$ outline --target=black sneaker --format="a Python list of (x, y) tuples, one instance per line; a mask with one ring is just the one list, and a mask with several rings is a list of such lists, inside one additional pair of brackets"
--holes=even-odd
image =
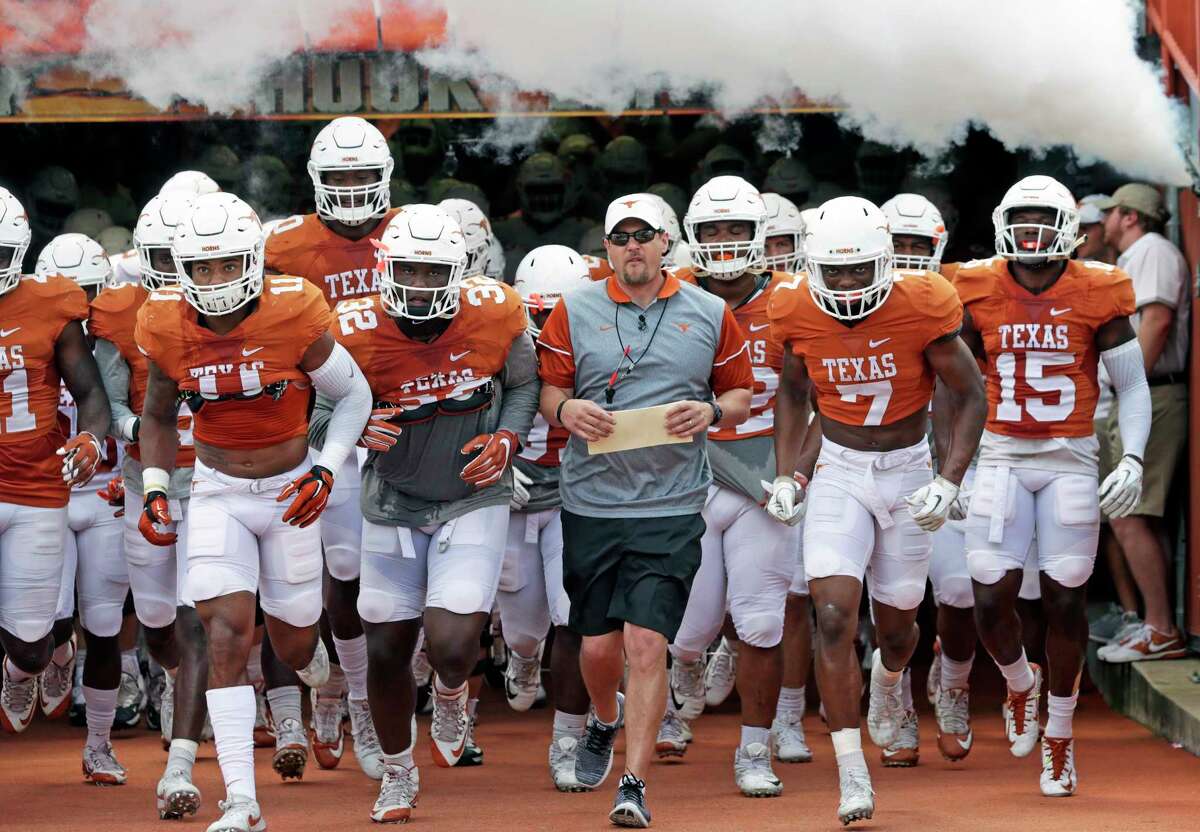
[(645, 782), (626, 772), (621, 778), (613, 808), (609, 816), (610, 821), (617, 826), (640, 828), (650, 827), (651, 815), (645, 803)]
[(596, 788), (603, 783), (611, 769), (613, 758), (613, 747), (617, 731), (623, 722), (624, 714), (624, 696), (618, 692), (618, 718), (615, 724), (607, 725), (599, 721), (593, 709), (589, 716), (586, 732), (578, 748), (575, 764), (575, 777), (580, 786), (589, 790)]

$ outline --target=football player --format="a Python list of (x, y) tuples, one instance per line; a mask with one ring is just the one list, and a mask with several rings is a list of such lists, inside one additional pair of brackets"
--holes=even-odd
[[(963, 264), (954, 281), (965, 308), (964, 338), (987, 364), (988, 417), (966, 522), (967, 562), (973, 582), (979, 635), (1007, 681), (1006, 730), (1014, 756), (1027, 756), (1037, 744), (1042, 669), (1026, 659), (1015, 605), (1026, 553), (1036, 533), (1049, 667), (1048, 717), (1042, 741), (1041, 791), (1045, 796), (1070, 796), (1077, 788), (1072, 725), (1086, 640), (1085, 589), (1096, 556), (1101, 512), (1121, 518), (1136, 504), (1141, 492), (1142, 457), (1150, 428), (1150, 399), (1141, 352), (1128, 316), (1136, 310), (1130, 277), (1112, 265), (1069, 259), (1078, 242), (1079, 209), (1066, 187), (1048, 176), (1029, 176), (1011, 187), (993, 213), (997, 257)], [(1102, 361), (1116, 391), (1124, 455), (1103, 483), (1098, 483), (1098, 445), (1091, 422), (1098, 396), (1097, 366)]]
[[(510, 507), (507, 544), (497, 597), (504, 639), (509, 651), (505, 682), (508, 704), (518, 711), (529, 710), (538, 695), (544, 639), (551, 625), (555, 630), (550, 663), (555, 709), (549, 759), (552, 780), (559, 791), (585, 791), (575, 778), (576, 750), (585, 732), (589, 699), (579, 666), (580, 636), (567, 627), (570, 603), (563, 587), (561, 505), (558, 483), (560, 455), (569, 435), (563, 427), (551, 428), (539, 412), (520, 454), (513, 460), (514, 494)], [(567, 247), (551, 245), (532, 250), (517, 267), (513, 287), (520, 294), (529, 318), (528, 332), (536, 338), (554, 306), (574, 289), (591, 281), (584, 257)]]
[[(344, 299), (369, 295), (380, 291), (374, 246), (397, 209), (390, 208), (389, 180), (395, 164), (386, 140), (375, 126), (359, 117), (341, 117), (329, 123), (315, 136), (307, 167), (314, 188), (316, 213), (292, 217), (274, 226), (265, 246), (267, 271), (302, 277), (321, 289), (331, 308)], [(343, 695), (347, 693), (355, 755), (363, 771), (374, 779), (382, 778), (381, 754), (367, 702), (367, 647), (357, 609), (361, 550), (360, 467), (366, 452), (351, 454), (335, 479), (336, 487), (320, 525), (328, 576), (324, 605), (340, 670), (333, 667), (329, 684), (313, 694), (313, 742), (316, 759), (324, 769), (337, 766), (343, 752)], [(294, 681), (285, 686), (272, 685), (267, 697), (296, 697), (299, 693)]]
[[(418, 795), (419, 778), (413, 757), (415, 697), (411, 663), (422, 622), (434, 679), (431, 751), (437, 765), (450, 768), (461, 761), (469, 739), (468, 678), (477, 662), (481, 632), (489, 618), (499, 581), (512, 488), (510, 465), (533, 421), (540, 387), (524, 307), (512, 288), (486, 278), (462, 280), (468, 257), (464, 234), (447, 212), (433, 205), (407, 205), (389, 222), (379, 246), (383, 274), (381, 294), (342, 302), (336, 309), (335, 333), (366, 373), (376, 405), (362, 442), (371, 451), (363, 471), (363, 556), (358, 609), (365, 626), (369, 651), (368, 684), (372, 712), (384, 755), (385, 773), (371, 817), (378, 822), (406, 822)], [(313, 436), (319, 442), (328, 408), (320, 398), (314, 415)]]
[[(222, 818), (209, 826), (209, 832), (258, 832), (266, 827), (256, 796), (253, 765), (254, 690), (244, 679), (255, 626), (255, 596), (257, 591), (276, 655), (313, 688), (328, 678), (328, 658), (316, 627), (321, 608), (321, 552), (318, 519), (329, 497), (334, 473), (351, 453), (370, 412), (370, 390), (352, 358), (329, 334), (331, 315), (325, 295), (301, 276), (263, 276), (263, 227), (251, 208), (235, 195), (216, 193), (198, 197), (178, 224), (170, 245), (180, 285), (155, 289), (139, 309), (134, 341), (149, 360), (147, 388), (139, 432), (144, 500), (138, 528), (150, 543), (163, 546), (176, 542), (176, 534), (164, 529), (171, 521), (169, 470), (176, 461), (178, 401), (183, 394), (194, 416), (193, 440), (196, 456), (187, 516), (187, 571), (182, 594), (195, 605), (207, 635), (209, 657), (207, 703), (226, 791)], [(308, 418), (313, 388), (334, 401), (323, 448), (313, 464), (307, 447)], [(273, 708), (278, 732), (303, 734), (298, 700), (294, 713)], [(276, 769), (290, 759), (276, 750)]]
[[(87, 297), (71, 279), (55, 275), (21, 277), (23, 260), (32, 237), (23, 205), (6, 189), (0, 188), (0, 473), (0, 642), (5, 650), (0, 691), (0, 727), (12, 734), (26, 730), (39, 703), (38, 677), (52, 661), (60, 668), (68, 665), (75, 647), (69, 637), (57, 646), (51, 632), (60, 604), (70, 489), (88, 483), (105, 456), (101, 438), (107, 435), (110, 411), (82, 322), (87, 319)], [(76, 404), (76, 434), (68, 439), (58, 413), (62, 383)]]
[(757, 190), (741, 177), (724, 175), (708, 180), (693, 197), (684, 221), (693, 267), (675, 273), (681, 281), (691, 282), (726, 301), (747, 340), (755, 381), (749, 419), (733, 428), (709, 428), (708, 455), (713, 477), (703, 515), (707, 527), (702, 540), (702, 556), (679, 631), (669, 649), (672, 657), (671, 692), (655, 748), (659, 756), (684, 754), (687, 738), (678, 725), (680, 718), (695, 718), (704, 706), (703, 652), (720, 631), (728, 607), (739, 641), (738, 683), (742, 712), (741, 738), (734, 757), (735, 782), (744, 795), (757, 797), (781, 795), (783, 785), (773, 771), (771, 730), (781, 683), (785, 604), (795, 570), (799, 531), (796, 524), (781, 523), (763, 510), (764, 482), (774, 477), (773, 439), (774, 403), (783, 358), (782, 347), (770, 338), (767, 305), (772, 292), (792, 275), (765, 270), (765, 243), (769, 210)]
[[(860, 665), (853, 646), (864, 577), (867, 581), (879, 647), (873, 654), (868, 728), (875, 745), (885, 749), (897, 740), (905, 714), (900, 680), (917, 641), (916, 612), (924, 594), (932, 532), (942, 525), (953, 508), (986, 415), (982, 381), (969, 350), (958, 337), (962, 319), (962, 306), (949, 283), (936, 274), (897, 274), (892, 269), (893, 249), (886, 217), (875, 205), (860, 197), (839, 197), (824, 203), (808, 226), (805, 240), (807, 272), (778, 287), (769, 304), (772, 336), (786, 348), (776, 412), (776, 476), (767, 509), (779, 519), (792, 520), (807, 507), (803, 543), (805, 571), (817, 619), (817, 679), (837, 758), (842, 793), (838, 814), (843, 823), (871, 817), (875, 805), (859, 732)], [(957, 403), (950, 453), (934, 478), (925, 430), (935, 376), (945, 383)], [(822, 436), (800, 460), (807, 413), (801, 402), (814, 386)]]

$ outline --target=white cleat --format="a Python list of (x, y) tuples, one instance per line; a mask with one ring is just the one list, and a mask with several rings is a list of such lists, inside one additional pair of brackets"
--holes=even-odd
[(867, 768), (848, 767), (839, 769), (840, 801), (838, 811), (839, 820), (844, 826), (859, 820), (871, 819), (874, 809), (874, 793)]
[(813, 754), (806, 740), (800, 712), (786, 711), (778, 714), (770, 727), (775, 748), (775, 758), (786, 763), (806, 763), (812, 761)]
[(311, 690), (312, 714), (312, 744), (313, 754), (322, 769), (332, 769), (338, 766), (344, 751), (344, 733), (342, 728), (343, 714), (343, 703), (340, 685), (327, 684), (325, 687)]
[(419, 793), (419, 773), (415, 764), (411, 769), (400, 766), (385, 766), (380, 789), (380, 793), (373, 807), (371, 815), (372, 820), (378, 823), (405, 823), (410, 819), (412, 810), (417, 804)]
[(99, 786), (107, 786), (124, 785), (126, 781), (126, 771), (117, 760), (111, 744), (106, 742), (104, 746), (96, 747), (88, 745), (84, 747), (82, 762), (82, 771), (87, 780)]
[(737, 645), (723, 636), (718, 646), (709, 658), (703, 677), (706, 704), (711, 707), (720, 706), (729, 696), (735, 687), (738, 652)]
[(0, 659), (0, 664), (3, 668), (0, 690), (0, 725), (6, 733), (22, 733), (32, 721), (38, 702), (38, 676), (31, 676), (21, 681), (13, 681), (9, 675), (7, 659)]
[(283, 780), (294, 779), (302, 779), (308, 758), (308, 735), (300, 721), (293, 718), (287, 718), (276, 724), (275, 737), (275, 750), (271, 765)]
[[(347, 702), (349, 711), (355, 756), (363, 772), (371, 779), (382, 780), (384, 772), (383, 753), (370, 712), (368, 700), (358, 701), (350, 698)], [(415, 715), (412, 736), (416, 734)]]
[(904, 717), (896, 742), (889, 746), (881, 749), (881, 762), (886, 767), (912, 767), (917, 765), (919, 761), (919, 728), (917, 715), (915, 710), (908, 710)]
[(52, 660), (42, 672), (39, 688), (40, 694), (40, 706), (43, 713), (48, 719), (56, 719), (65, 714), (70, 705), (70, 695), (72, 687), (77, 654), (74, 633), (69, 641), (70, 653), (66, 663), (61, 666)]
[(705, 667), (702, 659), (692, 662), (688, 662), (675, 658), (672, 662), (669, 681), (671, 698), (675, 709), (683, 720), (693, 720), (700, 716), (704, 709), (706, 700), (704, 683)]
[(1042, 741), (1042, 770), (1040, 778), (1040, 787), (1043, 795), (1049, 797), (1069, 797), (1075, 794), (1077, 787), (1077, 777), (1074, 758), (1074, 738), (1057, 739), (1044, 737)]
[(771, 750), (768, 746), (756, 742), (743, 747), (739, 747), (735, 753), (734, 768), (736, 783), (741, 792), (748, 797), (772, 797), (780, 795), (783, 790), (783, 785), (772, 769)]
[(163, 678), (163, 686), (160, 704), (160, 736), (164, 749), (169, 749), (173, 734), (173, 724), (175, 681), (173, 674), (164, 669)]
[(198, 811), (201, 800), (201, 793), (182, 769), (172, 769), (165, 772), (156, 787), (156, 805), (161, 820), (180, 820), (186, 815), (194, 815)]
[(678, 713), (672, 708), (668, 707), (665, 712), (656, 738), (655, 749), (656, 754), (659, 758), (676, 757), (683, 757), (687, 750), (687, 746), (690, 739), (690, 731), (686, 723)]
[(306, 667), (296, 672), (301, 682), (311, 688), (316, 689), (320, 688), (328, 681), (331, 671), (331, 665), (326, 648), (322, 639), (318, 637), (315, 651), (312, 658)]
[(960, 761), (968, 755), (973, 745), (973, 734), (970, 722), (969, 701), (969, 691), (965, 689), (947, 689), (938, 691), (938, 698), (935, 704), (935, 715), (937, 726), (937, 739), (940, 752), (944, 758), (952, 762)]
[(505, 693), (508, 703), (513, 710), (520, 712), (528, 711), (535, 702), (538, 696), (541, 678), (541, 667), (542, 647), (540, 644), (535, 656), (528, 658), (521, 656), (510, 649), (504, 676)]
[(892, 745), (898, 740), (902, 723), (905, 717), (905, 711), (902, 699), (902, 680), (889, 689), (878, 682), (875, 669), (882, 666), (880, 651), (876, 649), (873, 656), (867, 722), (872, 741), (880, 748), (886, 748)]
[(1037, 743), (1039, 730), (1039, 700), (1043, 677), (1041, 667), (1035, 663), (1029, 663), (1034, 676), (1034, 684), (1027, 692), (1017, 692), (1009, 691), (1004, 704), (1006, 734), (1010, 744), (1010, 752), (1017, 757), (1023, 757), (1031, 753)]
[(218, 807), (223, 813), (222, 817), (208, 827), (207, 832), (265, 832), (267, 825), (257, 802), (241, 795), (230, 795), (227, 799), (218, 803)]
[(470, 720), (467, 712), (468, 692), (467, 686), (463, 685), (460, 693), (452, 697), (444, 697), (436, 691), (437, 684), (435, 679), (433, 698), (433, 711), (431, 723), (431, 750), (435, 764), (441, 767), (453, 767), (459, 763), (466, 748)]
[(564, 734), (555, 737), (549, 747), (549, 766), (552, 780), (557, 790), (561, 792), (582, 792), (590, 790), (580, 784), (575, 775), (575, 765), (577, 750), (581, 737), (568, 734)]

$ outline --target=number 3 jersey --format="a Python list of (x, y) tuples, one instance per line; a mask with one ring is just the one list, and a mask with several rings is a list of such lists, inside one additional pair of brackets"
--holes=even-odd
[(312, 390), (308, 375), (298, 367), (306, 350), (330, 328), (331, 315), (326, 299), (316, 286), (299, 277), (268, 276), (252, 311), (232, 330), (222, 336), (199, 324), (196, 310), (187, 302), (178, 286), (153, 291), (139, 310), (135, 338), (138, 348), (178, 385), (194, 415), (194, 441), (220, 448), (264, 448), (307, 433)]
[[(410, 338), (383, 309), (378, 295), (342, 302), (336, 308), (335, 336), (352, 354), (370, 385), (377, 406), (395, 406), (404, 410), (395, 420), (403, 429), (395, 447), (383, 454), (372, 452), (363, 470), (362, 506), (365, 519), (375, 523), (413, 528), (443, 522), (483, 506), (507, 504), (512, 489), (507, 475), (496, 485), (480, 489), (462, 480), (459, 473), (473, 457), (460, 451), (471, 438), (497, 430), (506, 386), (515, 383), (504, 371), (515, 342), (525, 338), (532, 378), (536, 376), (524, 307), (518, 294), (510, 287), (483, 277), (466, 281), (460, 290), (460, 308), (440, 335), (428, 342)], [(519, 429), (510, 428), (522, 436), (529, 430), (528, 422)]]
[(803, 274), (777, 287), (768, 306), (772, 337), (803, 360), (816, 391), (821, 416), (848, 425), (876, 426), (896, 422), (930, 405), (935, 375), (923, 352), (933, 341), (958, 332), (962, 324), (962, 305), (952, 285), (937, 273), (896, 271), (891, 292), (881, 307), (857, 322), (842, 322), (825, 313), (813, 300)]

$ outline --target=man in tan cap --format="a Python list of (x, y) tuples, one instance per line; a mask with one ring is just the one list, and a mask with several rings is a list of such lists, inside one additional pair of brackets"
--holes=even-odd
[[(1184, 640), (1174, 625), (1168, 598), (1167, 578), (1170, 556), (1161, 542), (1159, 530), (1173, 474), (1187, 435), (1187, 392), (1185, 372), (1187, 358), (1190, 297), (1189, 268), (1179, 249), (1159, 233), (1169, 214), (1159, 190), (1145, 183), (1131, 183), (1121, 186), (1109, 199), (1096, 203), (1104, 213), (1104, 238), (1119, 254), (1117, 264), (1133, 279), (1137, 311), (1131, 318), (1142, 349), (1152, 403), (1152, 429), (1146, 449), (1142, 499), (1129, 516), (1110, 520), (1114, 533), (1124, 550), (1145, 606), (1145, 625), (1100, 649), (1099, 656), (1108, 662), (1123, 662), (1180, 657), (1186, 653)], [(1114, 429), (1109, 432), (1114, 454), (1121, 454), (1120, 441)], [(1115, 428), (1115, 404), (1109, 427)]]

